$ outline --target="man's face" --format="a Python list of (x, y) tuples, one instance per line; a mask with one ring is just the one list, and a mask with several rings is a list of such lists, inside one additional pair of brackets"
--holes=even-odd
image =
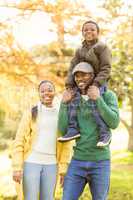
[(96, 25), (92, 23), (88, 23), (84, 25), (82, 30), (82, 34), (85, 40), (88, 41), (92, 41), (98, 38), (98, 31)]
[(89, 85), (90, 86), (91, 85), (94, 77), (94, 74), (92, 73), (79, 72), (81, 71), (77, 72), (76, 72), (74, 76), (75, 80), (76, 83), (78, 88), (80, 89), (81, 93), (85, 93), (85, 92)]
[(39, 87), (39, 92), (40, 100), (42, 103), (43, 104), (49, 107), (50, 106), (52, 106), (53, 99), (55, 95), (55, 91), (54, 87), (51, 83), (47, 82), (49, 83), (45, 83), (41, 84), (40, 89)]

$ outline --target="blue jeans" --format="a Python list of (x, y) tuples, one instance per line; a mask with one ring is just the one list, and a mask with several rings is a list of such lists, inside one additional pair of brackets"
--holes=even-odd
[[(77, 109), (80, 102), (81, 95), (79, 89), (76, 87), (73, 89), (75, 93), (75, 97), (68, 105), (68, 115), (69, 119), (68, 124), (68, 128), (67, 133), (74, 134), (79, 134), (80, 132), (78, 124), (77, 113)], [(89, 100), (90, 105), (92, 110), (92, 114), (98, 126), (99, 130), (99, 138), (102, 140), (104, 140), (105, 135), (108, 134), (110, 135), (108, 127), (104, 121), (101, 117), (97, 109), (96, 104), (94, 100)], [(99, 88), (100, 90), (100, 95), (103, 95), (104, 93), (107, 89), (107, 85), (105, 84)]]
[(69, 166), (67, 174), (64, 181), (63, 200), (78, 200), (82, 193), (87, 183), (89, 184), (90, 191), (92, 196), (92, 200), (106, 200), (108, 194), (110, 182), (110, 160), (106, 160), (94, 162), (90, 161), (81, 161), (72, 159), (72, 160)]
[[(23, 181), (24, 199), (27, 200), (39, 200), (37, 199), (44, 200), (53, 200), (54, 198), (54, 193), (56, 182), (57, 170), (57, 166), (56, 164), (50, 165), (46, 165), (31, 163), (25, 162), (24, 165)], [(40, 199), (39, 197), (40, 195)]]

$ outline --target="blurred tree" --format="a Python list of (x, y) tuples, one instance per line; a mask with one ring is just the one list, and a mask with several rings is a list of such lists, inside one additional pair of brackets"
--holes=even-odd
[[(52, 27), (50, 31), (54, 31), (57, 36), (57, 40), (45, 46), (37, 46), (33, 48), (31, 52), (24, 49), (16, 43), (12, 33), (12, 27), (7, 23), (0, 23), (0, 43), (1, 41), (0, 48), (0, 75), (3, 80), (10, 80), (11, 83), (18, 86), (24, 86), (27, 90), (27, 84), (33, 87), (39, 79), (48, 78), (55, 81), (58, 86), (63, 87), (64, 82), (63, 78), (65, 77), (73, 51), (73, 49), (68, 45), (69, 36), (80, 35), (80, 30), (81, 24), (86, 20), (94, 16), (85, 5), (83, 1), (79, 0), (74, 1), (60, 0), (52, 1), (52, 2), (44, 0), (25, 0), (14, 3), (7, 3), (0, 6), (15, 8), (15, 9), (19, 10), (18, 20), (31, 17), (35, 12), (46, 12), (51, 18)], [(112, 73), (111, 86), (117, 93), (121, 102), (128, 98), (132, 114), (131, 123), (127, 123), (123, 118), (122, 120), (129, 132), (129, 150), (133, 150), (133, 121), (132, 88), (132, 73), (133, 59), (132, 55), (133, 47), (133, 40), (132, 36), (133, 28), (133, 19), (132, 8), (130, 4), (123, 0), (104, 0), (100, 2), (103, 13), (106, 13), (106, 17), (101, 15), (96, 20), (100, 22), (101, 31), (103, 35), (108, 34), (108, 40), (113, 50), (113, 68)]]
[[(57, 0), (53, 2), (48, 1), (44, 0), (37, 0), (29, 1), (26, 0), (14, 3), (9, 3), (2, 6), (4, 6), (18, 9), (20, 12), (23, 19), (25, 15), (26, 16), (31, 16), (36, 12), (44, 12), (48, 14), (51, 18), (51, 22), (53, 25), (50, 31), (54, 31), (55, 32), (57, 36), (57, 40), (47, 46), (49, 47), (45, 48), (48, 50), (50, 56), (54, 57), (52, 64), (51, 68), (53, 72), (56, 72), (56, 75), (59, 76), (63, 74), (66, 74), (66, 67), (67, 69), (69, 64), (70, 58), (66, 57), (70, 55), (73, 53), (68, 46), (68, 37), (74, 35), (76, 35), (80, 33), (80, 27), (82, 23), (85, 20), (91, 16), (92, 16), (91, 12), (87, 9), (84, 3), (80, 0), (72, 1), (74, 0), (66, 1), (68, 0), (61, 1), (63, 0)], [(47, 53), (43, 56), (46, 57)], [(64, 71), (64, 73), (61, 72)]]
[(113, 65), (112, 72), (112, 77), (110, 83), (111, 86), (113, 90), (115, 90), (118, 95), (121, 106), (125, 104), (121, 104), (126, 100), (128, 100), (128, 104), (130, 109), (131, 115), (131, 119), (132, 120), (128, 121), (122, 115), (121, 120), (123, 124), (124, 124), (128, 131), (129, 135), (128, 149), (129, 151), (133, 151), (133, 53), (132, 55), (133, 49), (133, 14), (132, 10), (133, 6), (132, 1), (130, 6), (130, 4), (126, 4), (126, 1), (118, 0), (117, 1), (113, 0), (106, 0), (103, 5), (103, 7), (107, 10), (108, 14), (108, 18), (105, 19), (111, 22), (112, 23), (113, 21), (114, 26), (110, 27), (110, 32), (115, 32), (115, 34), (112, 34), (110, 40), (112, 47), (113, 60), (112, 67)]

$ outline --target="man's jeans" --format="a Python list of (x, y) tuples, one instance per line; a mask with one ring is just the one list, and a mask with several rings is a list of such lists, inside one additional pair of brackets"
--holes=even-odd
[(78, 200), (84, 189), (87, 182), (89, 184), (90, 190), (92, 196), (92, 200), (106, 200), (108, 194), (110, 182), (110, 160), (99, 161), (95, 162), (89, 161), (83, 161), (75, 160), (73, 159), (70, 164), (68, 170), (64, 183), (63, 200)]
[[(54, 198), (54, 192), (56, 183), (57, 171), (57, 166), (56, 164), (50, 165), (46, 165), (31, 163), (25, 162), (24, 167), (23, 183), (24, 191), (24, 199), (27, 200), (39, 200), (37, 199), (44, 200), (53, 200)], [(38, 198), (39, 196), (40, 193), (40, 198)]]

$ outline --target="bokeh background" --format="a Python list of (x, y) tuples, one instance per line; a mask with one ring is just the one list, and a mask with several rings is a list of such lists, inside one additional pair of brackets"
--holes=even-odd
[[(117, 93), (119, 101), (121, 121), (120, 125), (113, 133), (111, 146), (112, 158), (112, 165), (111, 186), (109, 196), (109, 200), (133, 200), (133, 1), (131, 0), (41, 0), (0, 0), (0, 200), (13, 200), (17, 199), (14, 184), (12, 180), (11, 156), (11, 145), (16, 133), (17, 127), (23, 111), (29, 106), (33, 105), (37, 100), (37, 86), (40, 81), (44, 79), (48, 79), (54, 81), (56, 85), (56, 91), (58, 95), (63, 91), (65, 79), (70, 62), (75, 50), (81, 43), (82, 39), (81, 28), (83, 23), (87, 20), (92, 19), (98, 23), (100, 27), (100, 39), (108, 44), (112, 52), (112, 72), (111, 79), (108, 86)], [(87, 186), (81, 198), (83, 200), (91, 199), (88, 190)], [(60, 188), (56, 200), (61, 200), (62, 191)]]

